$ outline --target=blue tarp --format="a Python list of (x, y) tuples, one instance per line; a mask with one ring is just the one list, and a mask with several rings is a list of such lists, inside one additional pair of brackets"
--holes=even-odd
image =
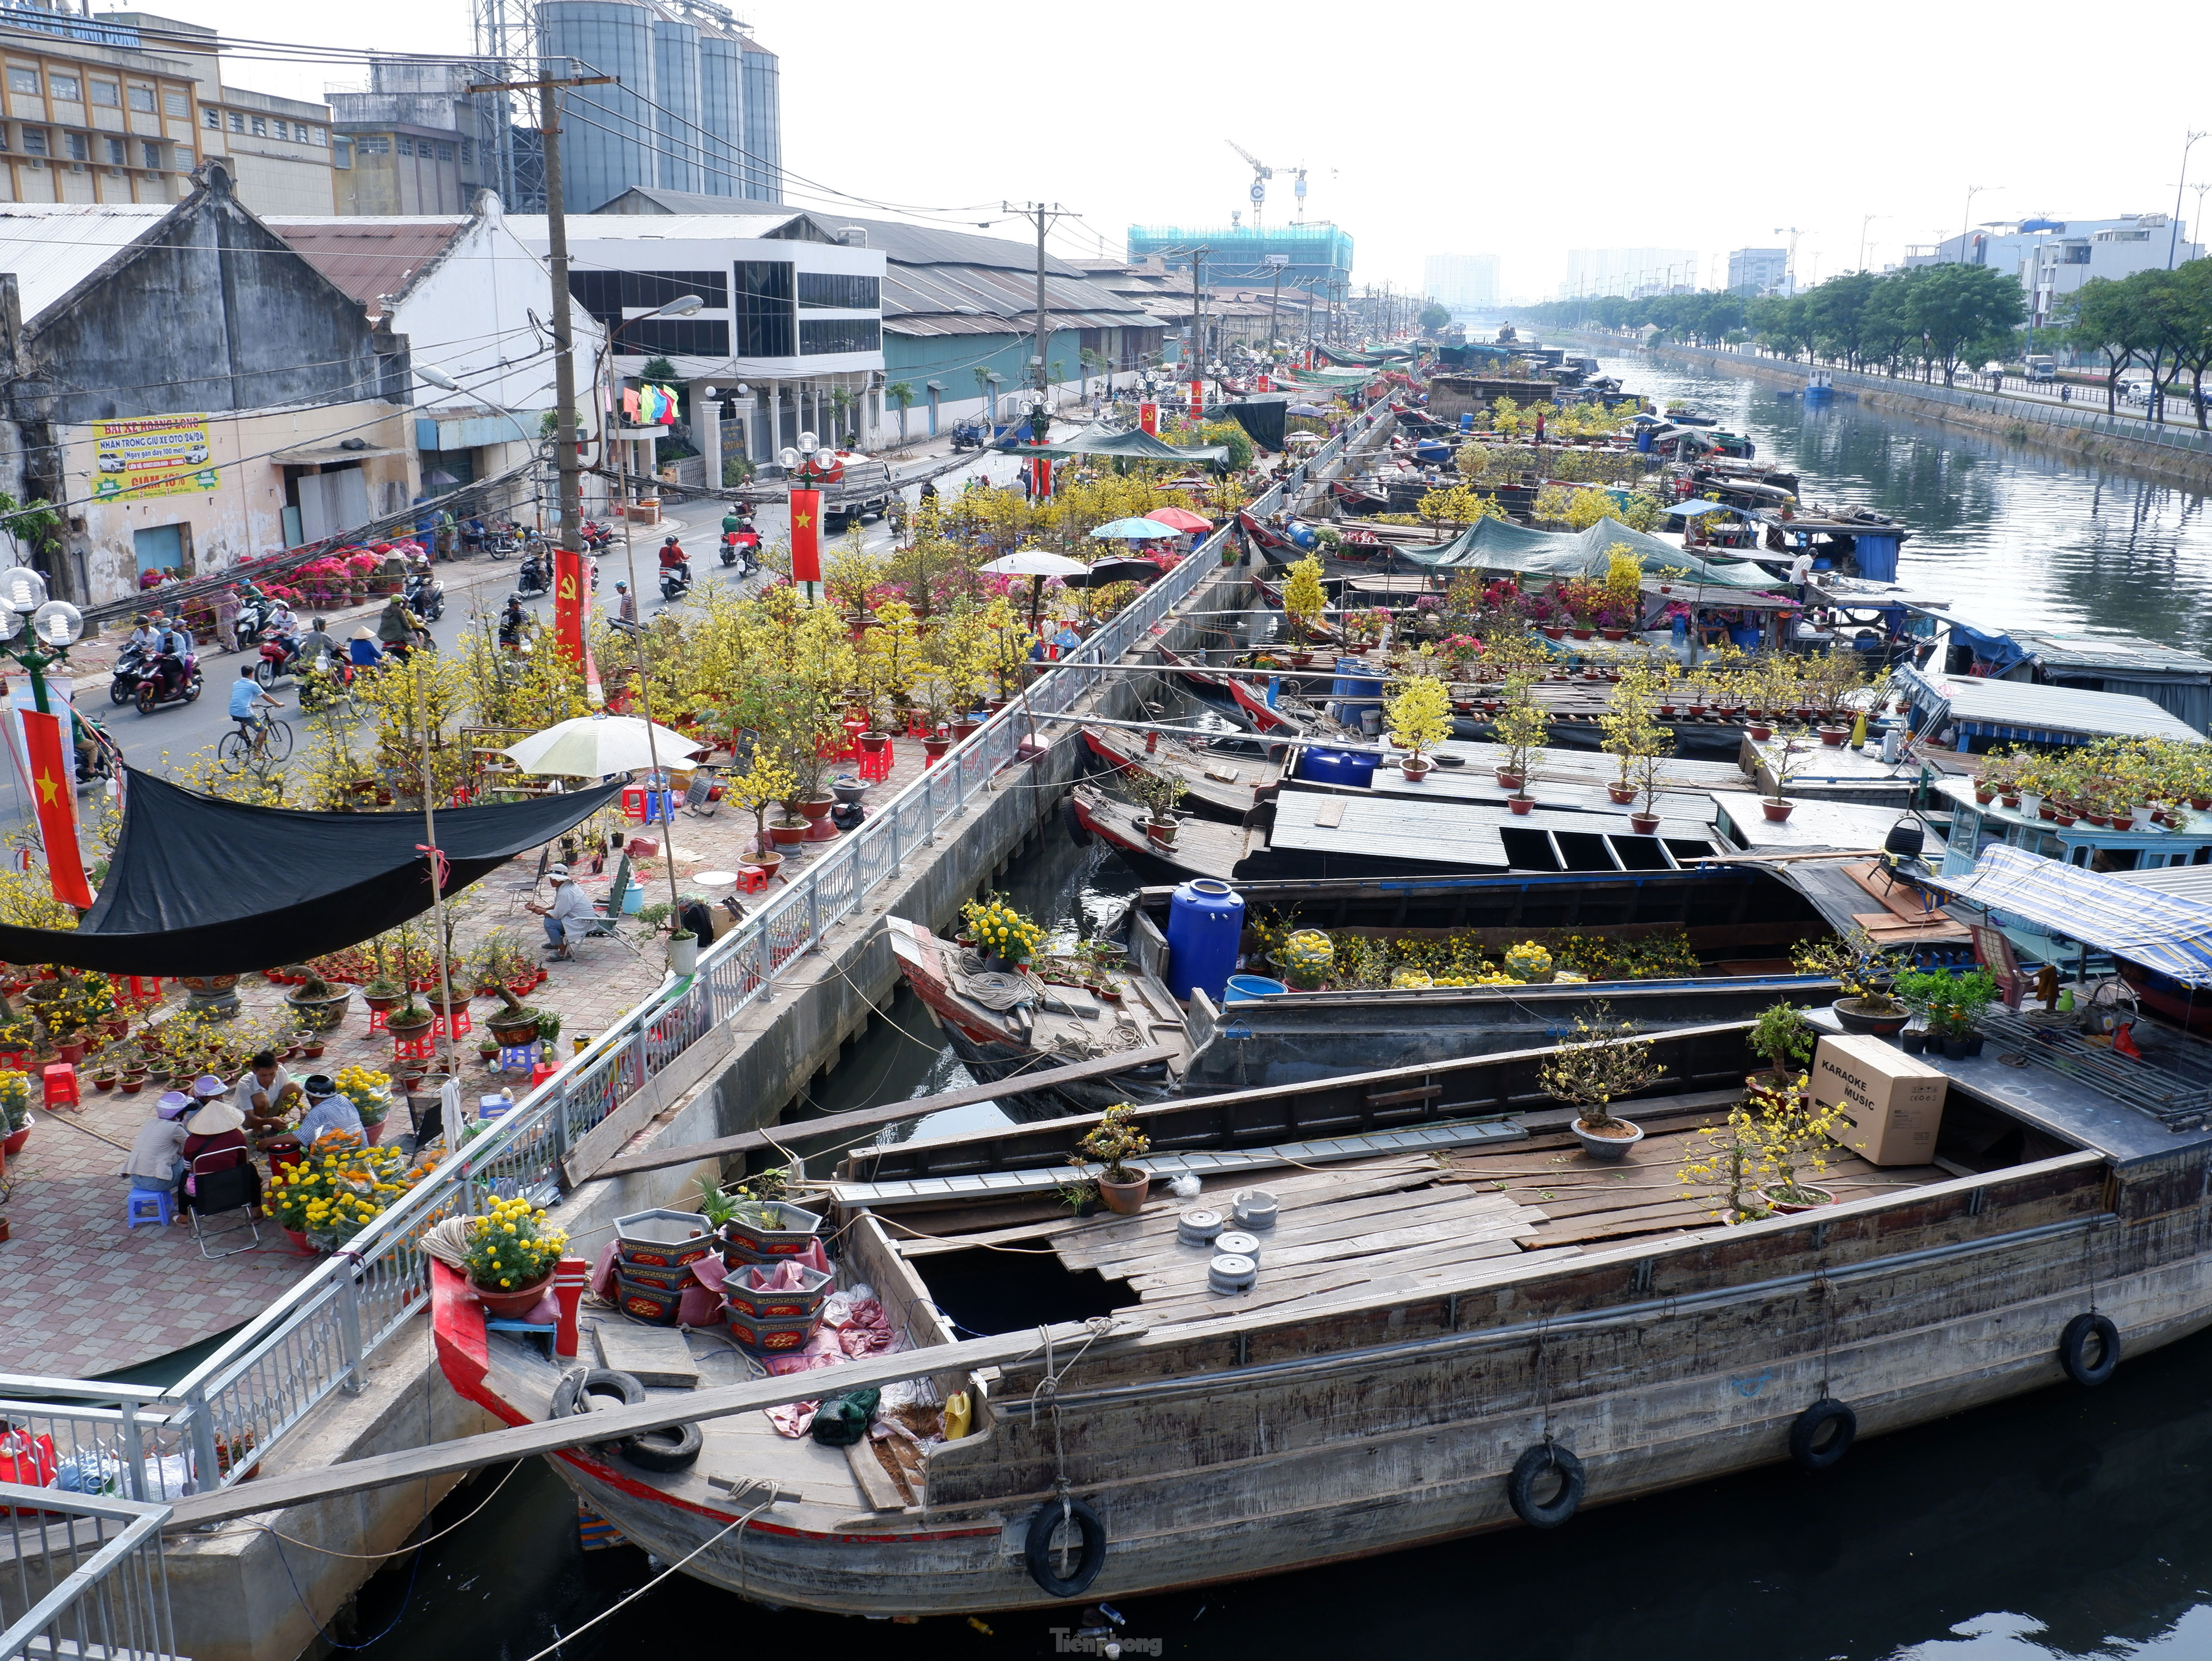
[(1954, 617), (1949, 620), (1952, 636), (1970, 648), (1977, 660), (1987, 664), (1987, 675), (1997, 677), (2027, 660), (2027, 654), (2008, 635), (2000, 630), (1978, 629)]
[(1958, 876), (1920, 878), (1925, 885), (1986, 910), (2159, 971), (2189, 986), (2212, 987), (2212, 907), (2012, 848), (1996, 844), (1984, 850), (1973, 870)]

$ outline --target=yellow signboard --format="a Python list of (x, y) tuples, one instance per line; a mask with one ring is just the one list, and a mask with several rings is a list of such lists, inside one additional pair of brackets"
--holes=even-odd
[(219, 470), (212, 465), (207, 415), (189, 414), (94, 422), (94, 497), (103, 500), (128, 496), (152, 496), (212, 491), (219, 485)]

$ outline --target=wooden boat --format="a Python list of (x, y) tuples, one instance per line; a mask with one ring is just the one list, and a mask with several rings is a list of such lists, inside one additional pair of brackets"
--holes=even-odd
[[(2045, 1072), (1942, 1060), (1949, 1096), (1927, 1155), (1878, 1168), (1839, 1153), (1822, 1180), (1836, 1203), (1726, 1227), (1674, 1177), (1747, 1057), (1739, 1022), (1660, 1036), (1657, 1092), (1626, 1105), (1646, 1133), (1620, 1165), (1590, 1165), (1537, 1082), (1547, 1050), (1142, 1106), (1154, 1195), (1136, 1217), (1071, 1216), (1055, 1202), (1079, 1121), (856, 1150), (828, 1191), (839, 1286), (871, 1285), (908, 1355), (854, 1368), (872, 1382), (909, 1365), (937, 1400), (964, 1393), (973, 1424), (951, 1440), (932, 1415), (891, 1459), (778, 1437), (759, 1412), (702, 1423), (703, 1449), (686, 1469), (662, 1474), (590, 1445), (554, 1457), (561, 1479), (632, 1542), (704, 1581), (764, 1603), (873, 1616), (975, 1614), (1132, 1597), (1304, 1569), (1515, 1525), (1571, 1526), (1577, 1512), (1792, 1458), (1814, 1469), (1848, 1457), (1855, 1438), (1884, 1434), (2039, 1389), (2086, 1386), (2212, 1322), (2212, 1139)], [(441, 1366), (462, 1396), (510, 1425), (546, 1418), (565, 1370), (525, 1335), (487, 1332), (481, 1308), (442, 1265), (434, 1270), (434, 1327)], [(1158, 1179), (1179, 1170), (1200, 1180), (1201, 1207), (1264, 1189), (1279, 1207), (1249, 1290), (1210, 1292), (1211, 1247), (1178, 1244), (1179, 1200)], [(714, 1331), (686, 1342), (702, 1378), (720, 1384), (745, 1366)], [(832, 1393), (836, 1366), (788, 1386)], [(680, 1422), (685, 1391), (647, 1392)], [(1000, 1338), (956, 1350), (954, 1325)], [(928, 1372), (932, 1354), (992, 1360)]]
[(1042, 1116), (1101, 1107), (1122, 1100), (1157, 1099), (1170, 1092), (1184, 1043), (1182, 1011), (1159, 989), (1144, 988), (1132, 977), (1118, 977), (1128, 993), (1110, 1000), (1085, 987), (984, 971), (977, 955), (902, 918), (886, 918), (889, 943), (900, 970), (963, 1064), (982, 1080), (1018, 1082), (1019, 1075), (1125, 1050), (1134, 1052), (1167, 1044), (1178, 1051), (1176, 1058), (1147, 1060), (1129, 1070), (1062, 1084), (1033, 1095), (1015, 1090), (997, 1099), (1012, 1112)]
[(1282, 700), (1272, 707), (1243, 678), (1210, 672), (1202, 666), (1163, 646), (1153, 648), (1164, 664), (1174, 672), (1186, 689), (1218, 709), (1242, 715), (1254, 729), (1264, 734), (1297, 736), (1320, 730), (1325, 724), (1321, 714), (1294, 699)]
[(1082, 734), (1090, 754), (1106, 769), (1118, 774), (1171, 774), (1184, 782), (1184, 807), (1199, 817), (1226, 824), (1241, 824), (1254, 805), (1256, 793), (1276, 783), (1281, 776), (1281, 762), (1246, 755), (1230, 755), (1200, 746), (1194, 740), (1146, 735), (1123, 729), (1085, 726)]

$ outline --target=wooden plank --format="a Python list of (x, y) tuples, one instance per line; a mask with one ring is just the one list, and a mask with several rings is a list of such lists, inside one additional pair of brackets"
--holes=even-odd
[[(1513, 1233), (1531, 1232), (1516, 1220), (1503, 1220), (1483, 1229), (1469, 1231), (1455, 1222), (1425, 1224), (1379, 1232), (1338, 1242), (1326, 1242), (1277, 1253), (1263, 1251), (1261, 1262), (1262, 1272), (1309, 1263), (1340, 1262), (1402, 1247), (1448, 1242), (1480, 1243), (1492, 1238), (1509, 1245)], [(1128, 1284), (1139, 1288), (1172, 1284), (1184, 1276), (1163, 1272), (1128, 1275)], [(1194, 1262), (1198, 1273), (1204, 1275), (1204, 1262)]]
[(672, 1329), (647, 1327), (629, 1323), (601, 1322), (592, 1331), (603, 1367), (628, 1373), (648, 1387), (692, 1389), (699, 1384), (700, 1373), (684, 1334)]
[(903, 1510), (910, 1503), (878, 1457), (872, 1439), (866, 1438), (846, 1447), (849, 1466), (868, 1506), (876, 1512)]
[(1012, 1092), (1047, 1088), (1170, 1059), (1182, 1053), (1182, 1045), (1153, 1045), (963, 1089), (666, 1148), (656, 1148), (605, 1160), (590, 1174), (610, 1178), (717, 1157), (726, 1157), (899, 1122), (949, 1108), (993, 1100)]
[[(1279, 1240), (1333, 1225), (1352, 1224), (1353, 1233), (1364, 1220), (1410, 1208), (1464, 1208), (1472, 1197), (1462, 1189), (1436, 1190), (1407, 1183), (1394, 1191), (1292, 1206), (1298, 1195), (1279, 1195), (1286, 1207), (1276, 1228), (1267, 1238)], [(1123, 1229), (1063, 1242), (1062, 1256), (1073, 1264), (1121, 1261), (1176, 1244), (1179, 1237), (1176, 1226), (1181, 1207), (1135, 1230)], [(1233, 1220), (1224, 1226), (1234, 1230)]]
[[(1504, 1205), (1468, 1204), (1468, 1196), (1449, 1196), (1429, 1203), (1373, 1210), (1355, 1206), (1310, 1227), (1291, 1229), (1281, 1226), (1261, 1237), (1263, 1260), (1273, 1260), (1293, 1248), (1350, 1239), (1388, 1229), (1456, 1222), (1473, 1231), (1498, 1221), (1522, 1221), (1521, 1208), (1501, 1195), (1488, 1197)], [(1206, 1249), (1183, 1245), (1171, 1234), (1135, 1248), (1122, 1247), (1111, 1256), (1076, 1259), (1063, 1250), (1063, 1259), (1072, 1269), (1091, 1268), (1109, 1278), (1121, 1278), (1151, 1262), (1174, 1260), (1178, 1254), (1195, 1257)]]
[[(225, 1489), (185, 1496), (174, 1502), (163, 1530), (173, 1534), (215, 1522), (605, 1441), (681, 1423), (731, 1416), (818, 1396), (823, 1381), (811, 1372), (701, 1389), (684, 1396), (520, 1426), (287, 1475), (264, 1477)], [(1030, 1330), (848, 1361), (836, 1371), (840, 1391), (877, 1387), (904, 1378), (1004, 1366), (1043, 1354), (1045, 1334)], [(1094, 1337), (1085, 1323), (1069, 1322), (1048, 1329), (1053, 1343), (1065, 1348)], [(1127, 1329), (1095, 1344), (1092, 1354), (1143, 1329), (1143, 1323), (1125, 1315)]]

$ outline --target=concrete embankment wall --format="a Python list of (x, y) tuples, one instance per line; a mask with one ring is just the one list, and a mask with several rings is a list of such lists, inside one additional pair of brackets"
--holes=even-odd
[[(1838, 396), (1852, 398), (1865, 407), (1928, 423), (1977, 432), (2074, 465), (2119, 467), (2190, 489), (2212, 489), (2212, 434), (2173, 423), (2162, 429), (2131, 417), (2106, 414), (2100, 396), (2062, 405), (1975, 390), (1838, 370), (1832, 372)], [(1779, 386), (1802, 387), (1808, 383), (1809, 367), (1802, 363), (1669, 343), (1644, 350), (1710, 369)], [(1617, 353), (1635, 344), (1620, 337), (1565, 332), (1577, 344)]]
[[(1062, 835), (1057, 806), (1075, 773), (1082, 745), (1076, 727), (1064, 721), (1038, 729), (1051, 746), (1033, 761), (1006, 767), (939, 831), (934, 844), (908, 850), (901, 872), (863, 912), (826, 931), (820, 946), (780, 972), (773, 995), (756, 1001), (684, 1055), (685, 1072), (665, 1110), (629, 1140), (629, 1148), (674, 1147), (775, 1124), (859, 1037), (897, 980), (880, 921), (890, 914), (939, 928), (1039, 839)], [(198, 1661), (289, 1661), (297, 1655), (332, 1653), (318, 1628), (343, 1641), (358, 1641), (349, 1619), (351, 1597), (378, 1565), (367, 1557), (398, 1549), (457, 1478), (320, 1502), (172, 1541), (168, 1571), (180, 1650)], [(431, 1354), (426, 1316), (382, 1349), (360, 1396), (335, 1396), (267, 1457), (267, 1474), (300, 1471), (494, 1428), (447, 1388)], [(556, 1210), (582, 1255), (596, 1256), (616, 1217), (663, 1205), (685, 1207), (701, 1175), (720, 1178), (719, 1159), (584, 1183)], [(1128, 661), (1156, 645), (1193, 650), (1220, 637), (1206, 614), (1239, 606), (1249, 593), (1242, 568), (1224, 568), (1206, 580)], [(1087, 714), (1141, 718), (1141, 676), (1109, 676), (1082, 705)]]

